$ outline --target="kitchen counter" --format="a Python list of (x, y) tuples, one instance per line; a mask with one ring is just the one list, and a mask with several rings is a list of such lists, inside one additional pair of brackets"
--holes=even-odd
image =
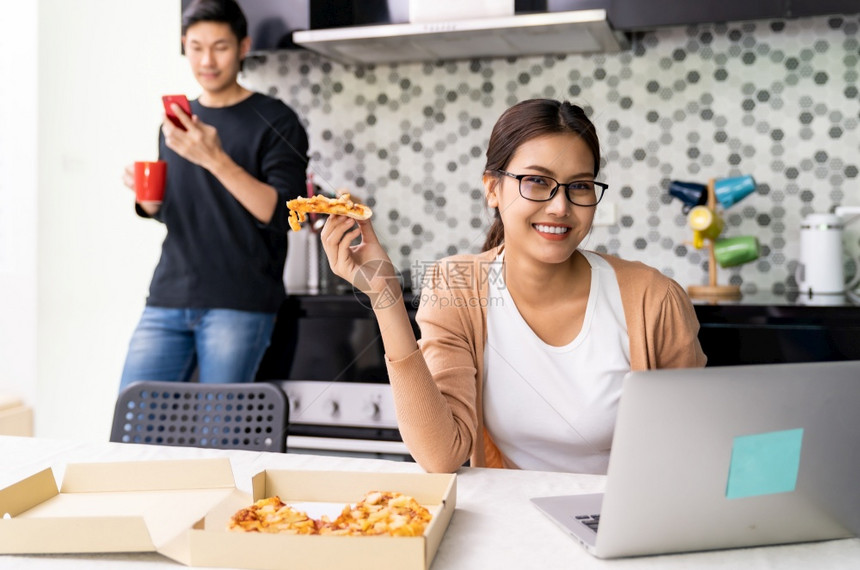
[(697, 299), (693, 299), (694, 304), (744, 305), (771, 305), (817, 307), (860, 307), (857, 303), (852, 302), (849, 298), (843, 295), (818, 295), (812, 296), (796, 291), (789, 291), (784, 294), (778, 295), (773, 293), (763, 292), (752, 294), (746, 294), (738, 299), (729, 299), (716, 301)]
[(846, 360), (860, 359), (860, 307), (844, 297), (825, 296), (811, 299), (795, 292), (782, 296), (764, 294), (748, 295), (738, 300), (714, 301), (694, 301), (694, 306), (701, 325), (699, 339), (709, 359), (709, 366), (744, 364)]
[[(844, 296), (819, 296), (811, 298), (798, 292), (789, 292), (783, 295), (778, 295), (770, 293), (759, 293), (752, 295), (745, 295), (738, 299), (730, 299), (715, 301), (709, 300), (693, 299), (693, 304), (700, 307), (793, 307), (801, 311), (810, 312), (820, 309), (825, 312), (834, 309), (855, 309), (860, 312), (860, 304), (854, 303)], [(369, 311), (368, 298), (360, 293), (353, 294), (350, 290), (320, 292), (298, 291), (290, 294), (290, 298), (295, 302), (301, 303), (305, 306), (315, 306), (332, 303), (344, 303), (351, 304), (356, 303)], [(406, 290), (404, 294), (407, 305), (412, 309), (416, 308), (421, 294)]]
[(860, 305), (856, 305), (846, 298), (833, 296), (810, 299), (795, 295), (780, 296), (765, 294), (749, 295), (737, 300), (713, 301), (692, 300), (700, 321), (704, 324), (717, 324), (728, 323), (750, 325), (762, 324), (835, 325), (860, 323)]
[[(812, 299), (791, 291), (785, 295), (762, 294), (746, 295), (740, 299), (716, 301), (694, 300), (694, 307), (701, 326), (699, 338), (711, 366), (842, 360), (860, 360), (860, 306), (843, 297), (822, 297)], [(313, 344), (327, 342), (325, 333), (318, 340), (297, 337), (303, 318), (332, 323), (348, 319), (376, 321), (365, 296), (346, 293), (299, 293), (291, 295), (282, 308), (270, 348), (261, 366), (260, 379), (287, 378), (297, 342)], [(419, 297), (417, 293), (407, 292), (405, 296), (410, 315), (414, 317)], [(420, 332), (413, 321), (416, 336)]]

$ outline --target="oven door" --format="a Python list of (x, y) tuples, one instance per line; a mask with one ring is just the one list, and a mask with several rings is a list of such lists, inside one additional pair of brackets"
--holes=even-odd
[[(366, 299), (352, 294), (291, 295), (279, 313), (271, 344), (261, 364), (257, 379), (279, 383), (290, 400), (290, 425), (287, 445), (288, 451), (407, 460), (412, 460), (399, 434), (387, 372), (381, 337), (376, 319)], [(416, 336), (419, 328), (415, 325), (413, 300), (411, 296), (406, 299)]]

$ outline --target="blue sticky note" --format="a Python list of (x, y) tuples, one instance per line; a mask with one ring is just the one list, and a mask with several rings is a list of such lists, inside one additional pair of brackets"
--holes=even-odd
[(726, 493), (727, 499), (732, 499), (779, 493), (790, 492), (795, 489), (799, 470), (803, 428), (734, 437)]

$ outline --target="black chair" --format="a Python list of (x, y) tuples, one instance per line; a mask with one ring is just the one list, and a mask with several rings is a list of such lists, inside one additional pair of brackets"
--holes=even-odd
[(287, 396), (277, 385), (265, 382), (228, 384), (205, 384), (184, 382), (138, 381), (127, 386), (120, 394), (116, 404), (110, 440), (114, 442), (211, 448), (286, 452), (286, 440), (289, 417), (289, 408)]

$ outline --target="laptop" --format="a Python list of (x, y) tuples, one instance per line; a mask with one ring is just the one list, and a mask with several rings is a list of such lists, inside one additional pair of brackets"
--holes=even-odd
[(533, 504), (599, 558), (611, 558), (837, 539), (860, 535), (860, 361), (846, 361), (643, 371), (630, 372), (624, 380), (604, 494), (533, 498)]

